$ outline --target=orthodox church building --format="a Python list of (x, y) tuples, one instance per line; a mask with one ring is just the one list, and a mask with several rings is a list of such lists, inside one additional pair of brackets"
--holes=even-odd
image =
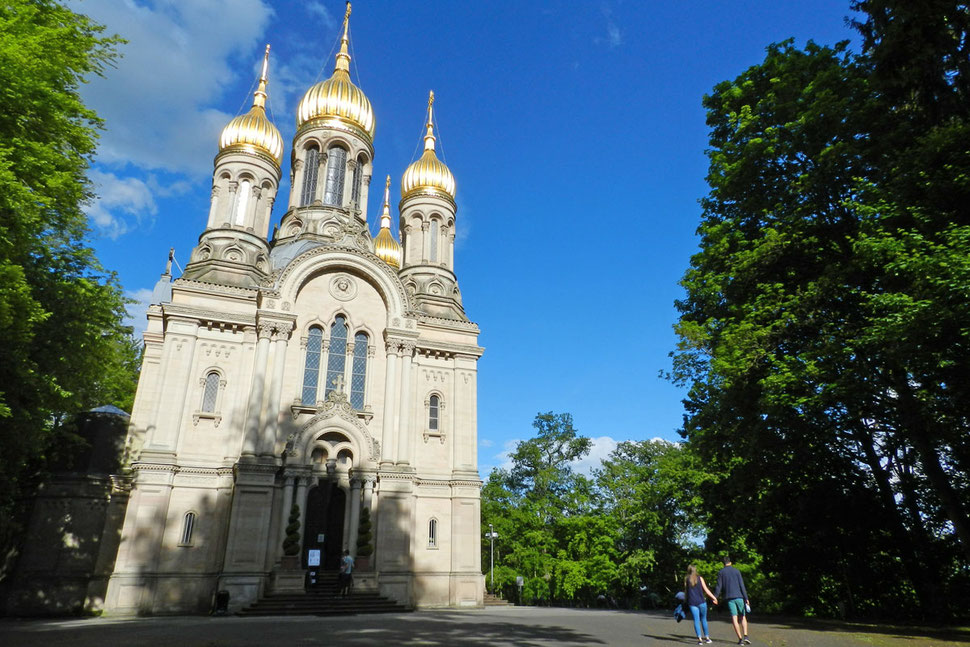
[[(156, 287), (144, 337), (144, 361), (126, 440), (131, 480), (116, 556), (104, 593), (104, 610), (115, 613), (208, 612), (216, 590), (229, 591), (233, 610), (289, 585), (282, 545), (293, 503), (299, 508), (300, 568), (307, 569), (319, 555), (321, 570), (335, 570), (343, 550), (357, 554), (359, 524), (365, 508), (373, 523), (372, 555), (358, 559), (357, 583), (410, 606), (476, 606), (482, 604), (483, 584), (480, 562), (480, 484), (476, 454), (478, 327), (466, 317), (455, 272), (456, 186), (452, 172), (436, 156), (432, 95), (428, 102), (423, 155), (402, 174), (399, 208), (400, 245), (391, 233), (390, 176), (376, 183), (383, 196), (377, 236), (370, 233), (367, 206), (372, 180), (375, 119), (368, 97), (350, 80), (348, 44), (349, 3), (333, 76), (309, 88), (297, 107), (297, 129), (289, 155), (290, 194), (278, 198), (285, 144), (266, 114), (268, 47), (252, 108), (224, 127), (214, 165), (210, 211), (183, 275), (172, 281), (169, 267)], [(286, 205), (279, 226), (268, 232), (275, 203)]]

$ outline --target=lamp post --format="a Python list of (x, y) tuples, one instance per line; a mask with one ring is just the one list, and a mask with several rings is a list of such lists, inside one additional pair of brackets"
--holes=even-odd
[(486, 535), (486, 538), (490, 539), (490, 588), (494, 594), (494, 542), (498, 535), (499, 534), (493, 531), (493, 524), (489, 524), (489, 531)]

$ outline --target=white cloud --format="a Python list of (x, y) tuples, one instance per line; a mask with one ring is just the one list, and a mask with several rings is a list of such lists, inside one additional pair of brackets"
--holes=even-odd
[[(177, 173), (204, 174), (209, 171), (219, 131), (232, 116), (210, 107), (239, 74), (251, 74), (250, 65), (238, 70), (239, 56), (255, 52), (273, 11), (263, 0), (154, 0), (143, 3), (113, 0), (89, 0), (73, 3), (75, 9), (106, 25), (108, 33), (118, 33), (130, 42), (120, 47), (121, 56), (115, 69), (108, 69), (104, 78), (95, 77), (83, 89), (84, 99), (107, 122), (99, 150), (99, 162), (121, 166), (128, 164), (144, 170), (161, 169)], [(252, 97), (239, 97), (242, 106)]]
[(602, 463), (617, 446), (618, 441), (608, 436), (592, 438), (590, 451), (586, 456), (579, 460), (571, 462), (571, 465), (574, 471), (591, 477), (593, 469), (599, 469)]
[(115, 175), (97, 170), (91, 170), (88, 175), (94, 185), (96, 198), (83, 209), (99, 232), (113, 239), (118, 237), (130, 230), (131, 220), (140, 225), (152, 220), (158, 211), (151, 189), (144, 181), (133, 177), (122, 178)]
[(140, 340), (147, 326), (147, 319), (146, 317), (147, 309), (150, 303), (153, 290), (148, 288), (142, 288), (132, 291), (126, 291), (125, 296), (135, 301), (126, 306), (127, 315), (124, 320), (124, 324), (133, 328), (133, 337)]
[(333, 30), (338, 24), (336, 19), (322, 2), (316, 0), (312, 0), (303, 5), (308, 14), (320, 19), (322, 26), (329, 30)]
[(623, 36), (618, 26), (611, 21), (608, 21), (607, 26), (607, 42), (612, 49), (623, 44)]
[(494, 446), (494, 442), (492, 440), (482, 438), (484, 439), (480, 439), (479, 443), (481, 447), (489, 448), (490, 447)]
[(603, 6), (602, 12), (606, 20), (606, 32), (605, 37), (597, 37), (593, 39), (596, 44), (605, 42), (610, 48), (616, 48), (624, 43), (623, 35), (619, 27), (613, 19), (612, 10), (609, 6)]

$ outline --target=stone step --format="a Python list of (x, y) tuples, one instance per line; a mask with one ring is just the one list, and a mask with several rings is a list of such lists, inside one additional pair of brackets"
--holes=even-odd
[(319, 589), (314, 589), (306, 593), (293, 593), (268, 595), (238, 613), (242, 616), (305, 615), (344, 615), (406, 612), (410, 610), (402, 605), (376, 593), (355, 593), (343, 598)]
[(514, 606), (510, 603), (497, 595), (489, 593), (485, 593), (483, 598), (484, 606)]

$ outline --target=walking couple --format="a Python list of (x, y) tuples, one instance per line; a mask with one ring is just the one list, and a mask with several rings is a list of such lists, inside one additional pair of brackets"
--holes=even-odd
[(706, 598), (710, 598), (715, 606), (718, 602), (717, 598), (723, 590), (728, 609), (731, 614), (733, 626), (738, 638), (738, 645), (749, 645), (747, 614), (750, 608), (747, 593), (741, 573), (733, 566), (730, 557), (724, 557), (723, 561), (724, 567), (718, 572), (715, 592), (711, 593), (703, 578), (699, 576), (697, 566), (689, 565), (685, 579), (685, 603), (689, 608), (693, 617), (695, 631), (699, 645), (712, 642), (709, 634)]

